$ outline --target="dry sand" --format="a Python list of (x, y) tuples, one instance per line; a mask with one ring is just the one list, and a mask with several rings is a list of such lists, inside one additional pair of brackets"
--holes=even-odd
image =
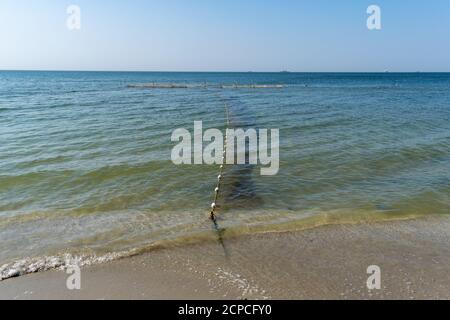
[[(450, 219), (446, 217), (431, 217), (426, 219), (351, 225), (332, 225), (296, 232), (259, 234), (224, 240), (229, 255), (228, 259), (224, 257), (224, 249), (216, 242), (161, 250), (134, 257), (81, 269), (82, 290), (69, 291), (66, 287), (67, 274), (61, 271), (52, 271), (25, 276), (0, 282), (0, 299), (450, 299)], [(369, 265), (378, 265), (381, 269), (382, 290), (368, 290), (366, 284), (368, 276), (366, 272)]]

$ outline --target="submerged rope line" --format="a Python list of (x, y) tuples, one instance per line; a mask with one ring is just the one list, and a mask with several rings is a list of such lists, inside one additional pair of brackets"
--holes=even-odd
[[(216, 187), (214, 191), (214, 199), (212, 205), (211, 203), (210, 218), (214, 224), (214, 228), (218, 234), (219, 241), (223, 248), (225, 253), (225, 256), (228, 257), (228, 255), (223, 239), (223, 235), (224, 229), (220, 229), (217, 219), (217, 214), (216, 214), (218, 206), (217, 205), (219, 198), (221, 187), (223, 181), (227, 152), (228, 145), (227, 136), (225, 135), (224, 147), (223, 152), (222, 163), (220, 166), (219, 174), (217, 178), (217, 182)], [(228, 130), (230, 126), (229, 111), (227, 103), (223, 100), (225, 109), (226, 119), (226, 126)], [(217, 94), (219, 100), (222, 100), (220, 96)]]

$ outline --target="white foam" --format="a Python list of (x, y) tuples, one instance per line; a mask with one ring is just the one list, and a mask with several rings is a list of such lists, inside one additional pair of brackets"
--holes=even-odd
[(118, 253), (109, 253), (101, 256), (93, 255), (81, 255), (77, 256), (67, 253), (60, 256), (53, 256), (30, 258), (26, 258), (12, 262), (13, 263), (5, 264), (0, 267), (0, 281), (15, 277), (17, 277), (28, 274), (51, 270), (55, 269), (58, 270), (64, 270), (69, 267), (76, 265), (80, 267), (107, 262), (129, 256), (131, 252), (120, 252)]
[(234, 273), (230, 271), (227, 271), (219, 267), (216, 276), (223, 281), (231, 285), (235, 286), (242, 292), (241, 297), (244, 299), (250, 298), (251, 299), (257, 299), (266, 300), (270, 298), (265, 295), (266, 291), (261, 289), (258, 285), (255, 284), (251, 281), (243, 277), (239, 274)]

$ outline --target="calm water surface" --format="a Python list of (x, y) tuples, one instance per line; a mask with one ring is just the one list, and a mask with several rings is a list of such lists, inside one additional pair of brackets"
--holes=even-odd
[[(232, 127), (280, 128), (280, 173), (276, 176), (260, 176), (258, 167), (252, 169), (227, 166), (220, 208), (220, 225), (230, 234), (297, 228), (308, 222), (318, 224), (327, 222), (450, 213), (450, 74), (371, 74), (223, 73), (127, 73), (75, 72), (0, 72), (0, 265), (28, 257), (43, 257), (68, 253), (93, 256), (151, 248), (166, 243), (211, 240), (214, 236), (208, 214), (219, 166), (175, 166), (170, 159), (173, 144), (170, 140), (173, 129), (184, 127), (192, 131), (194, 121), (202, 119), (204, 128), (225, 129), (224, 101), (229, 105)], [(207, 82), (208, 86), (185, 89), (153, 89), (131, 88), (126, 86), (154, 82), (199, 85)], [(219, 88), (234, 83), (243, 84), (283, 84), (283, 88), (251, 89)]]

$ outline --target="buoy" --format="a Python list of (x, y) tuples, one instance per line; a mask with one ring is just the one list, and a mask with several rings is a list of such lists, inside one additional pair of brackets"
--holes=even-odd
[(216, 203), (212, 203), (211, 206), (212, 209), (214, 210), (216, 207)]
[(215, 193), (218, 194), (219, 192), (219, 187), (216, 187), (215, 189)]
[(219, 175), (218, 178), (219, 182), (223, 177), (222, 175)]

